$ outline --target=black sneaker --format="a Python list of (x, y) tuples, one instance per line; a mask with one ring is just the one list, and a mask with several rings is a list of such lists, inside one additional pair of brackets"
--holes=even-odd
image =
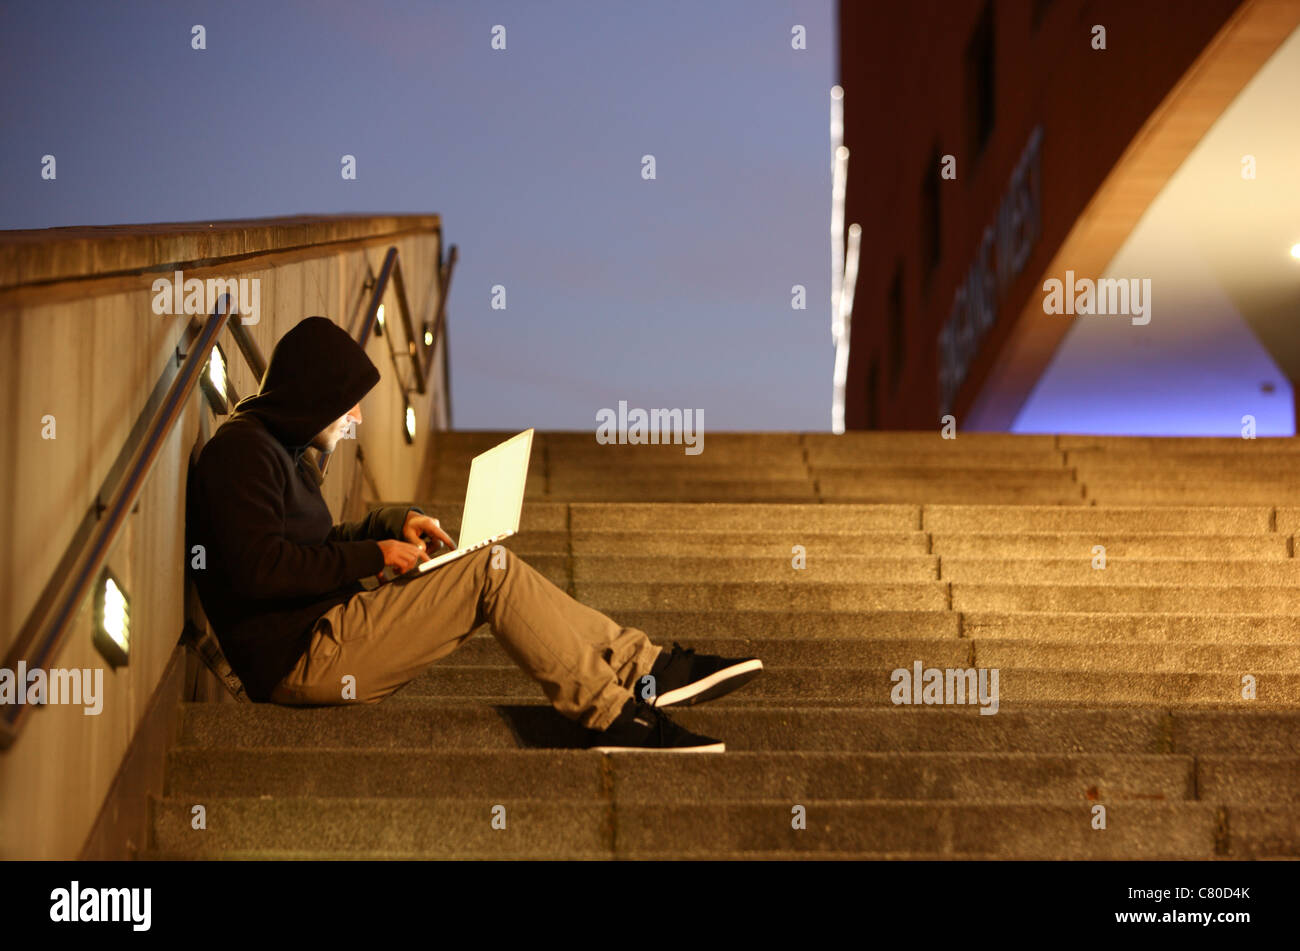
[(615, 721), (603, 731), (590, 731), (593, 738), (591, 749), (601, 752), (639, 752), (652, 751), (689, 753), (696, 752), (725, 752), (724, 741), (693, 733), (672, 722), (666, 714), (634, 698), (629, 698)]
[[(683, 649), (676, 641), (671, 650), (662, 652), (653, 666), (651, 674), (655, 679), (655, 696), (644, 698), (644, 702), (655, 707), (696, 704), (722, 696), (753, 680), (763, 669), (762, 661), (756, 658), (725, 658), (714, 655), (696, 654), (693, 648)], [(640, 700), (643, 696), (644, 684), (639, 680), (633, 687), (634, 695)]]

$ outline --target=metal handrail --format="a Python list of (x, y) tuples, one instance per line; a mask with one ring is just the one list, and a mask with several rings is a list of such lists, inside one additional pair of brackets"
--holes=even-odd
[(445, 391), (445, 402), (449, 426), (451, 419), (451, 389), (448, 364), (449, 345), (446, 339), (445, 312), (447, 299), (455, 266), (458, 260), (458, 248), (453, 243), (449, 250), (448, 260), (439, 270), (440, 291), (438, 305), (432, 329), (432, 343), (428, 349), (426, 373), (431, 366), (434, 353), (440, 339), (443, 343), (442, 352), (442, 375)]
[[(423, 395), (426, 390), (426, 380), (422, 361), (417, 353), (416, 338), (411, 319), (400, 262), (396, 255), (396, 247), (388, 252), (394, 255), (394, 263), (392, 271), (392, 279), (407, 343), (407, 352), (415, 377), (415, 392)], [(423, 340), (421, 336), (420, 341), (422, 346)]]
[(377, 315), (390, 279), (393, 283), (402, 325), (406, 337), (407, 355), (411, 360), (416, 380), (414, 388), (404, 387), (407, 392), (426, 393), (427, 377), (438, 341), (445, 333), (445, 310), (452, 274), (458, 258), (458, 247), (452, 244), (447, 262), (440, 267), (438, 304), (431, 333), (432, 343), (425, 347), (422, 358), (418, 351), (423, 344), (422, 337), (417, 336), (414, 329), (397, 246), (390, 247), (387, 251), (378, 276), (374, 280), (372, 293), (358, 336), (358, 343), (364, 349), (377, 322)]
[(370, 334), (376, 322), (378, 309), (381, 304), (397, 255), (397, 247), (389, 247), (385, 257), (380, 272), (374, 283), (370, 301), (357, 338), (357, 342), (364, 350), (367, 346)]
[[(90, 589), (126, 517), (134, 505), (164, 445), (185, 408), (221, 332), (231, 316), (228, 311), (210, 316), (195, 337), (193, 320), (187, 329), (186, 351), (176, 348), (176, 360), (184, 360), (150, 421), (143, 438), (135, 445), (107, 502), (96, 506), (98, 520), (85, 544), (74, 542), (67, 554), (76, 553), (66, 571), (60, 565), (45, 588), (5, 658), (5, 668), (15, 670), (19, 661), (24, 659), (31, 667), (44, 668), (65, 643), (72, 621)], [(0, 749), (9, 749), (17, 739), (32, 704), (6, 704), (0, 714)], [(102, 488), (97, 500), (105, 497)]]
[(256, 342), (244, 327), (241, 320), (229, 324), (229, 328), (244, 359), (255, 380), (260, 383), (266, 372), (266, 363)]
[(397, 246), (393, 246), (388, 249), (374, 286), (358, 338), (359, 345), (364, 349), (367, 345), (371, 333), (377, 323), (378, 310), (381, 305), (391, 279), (393, 283), (402, 325), (406, 336), (407, 354), (410, 358), (416, 379), (414, 390), (402, 383), (404, 391), (422, 394), (427, 390), (424, 369), (419, 355), (403, 280)]
[[(402, 326), (406, 336), (407, 352), (415, 377), (415, 388), (409, 387), (399, 373), (398, 378), (404, 394), (414, 392), (422, 395), (426, 392), (428, 373), (431, 368), (433, 355), (440, 339), (444, 339), (442, 372), (447, 381), (447, 347), (445, 343), (445, 309), (452, 271), (458, 258), (457, 246), (451, 245), (448, 262), (440, 268), (438, 305), (431, 334), (432, 343), (424, 349), (423, 357), (419, 352), (424, 339), (415, 335), (397, 246), (391, 246), (386, 253), (378, 275), (373, 281), (371, 295), (357, 335), (357, 343), (364, 350), (377, 323), (378, 312), (391, 279), (396, 297)], [(332, 453), (319, 453), (319, 469), (322, 478), (327, 470)], [(446, 398), (448, 416), (450, 420), (450, 388), (448, 382)], [(390, 344), (390, 354), (396, 369), (396, 351)]]

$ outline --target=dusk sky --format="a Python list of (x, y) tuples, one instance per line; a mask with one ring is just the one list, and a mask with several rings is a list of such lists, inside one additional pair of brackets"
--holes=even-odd
[[(594, 428), (597, 410), (619, 405), (702, 409), (712, 429), (829, 430), (833, 352), (829, 330), (830, 89), (837, 77), (834, 0), (660, 0), (656, 2), (306, 2), (11, 2), (0, 4), (0, 73), (3, 77), (0, 228), (13, 229), (351, 213), (437, 213), (460, 255), (448, 304), (453, 423), (458, 428)], [(40, 180), (40, 156), (57, 156), (58, 182)], [(357, 155), (357, 181), (341, 180), (340, 157)], [(791, 310), (793, 284), (807, 286), (807, 310)], [(190, 29), (206, 26), (207, 50), (191, 50)], [(508, 309), (491, 309), (491, 287), (506, 286)], [(657, 180), (641, 180), (641, 156), (655, 156)], [(790, 48), (795, 23), (807, 28), (808, 50)], [(507, 50), (490, 48), (494, 24), (506, 26)]]

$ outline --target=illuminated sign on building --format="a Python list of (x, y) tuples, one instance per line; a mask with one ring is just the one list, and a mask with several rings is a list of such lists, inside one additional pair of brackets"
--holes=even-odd
[(1043, 132), (1041, 124), (1033, 130), (1012, 174), (994, 222), (985, 228), (976, 258), (955, 295), (949, 316), (938, 336), (940, 416), (947, 414), (983, 338), (996, 319), (999, 306), (1010, 283), (1020, 274), (1040, 234), (1041, 224), (1040, 152)]

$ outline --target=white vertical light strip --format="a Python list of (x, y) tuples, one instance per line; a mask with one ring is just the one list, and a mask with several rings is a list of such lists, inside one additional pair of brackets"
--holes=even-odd
[(843, 106), (844, 90), (837, 84), (831, 89), (832, 203), (831, 238), (832, 256), (832, 286), (831, 291), (832, 337), (835, 354), (832, 401), (832, 432), (839, 434), (845, 431), (845, 396), (853, 290), (855, 285), (861, 228), (855, 224), (849, 228), (848, 264), (846, 274), (846, 258), (844, 220), (849, 151), (844, 144)]
[(853, 301), (858, 268), (861, 228), (857, 223), (848, 228), (847, 261), (839, 303), (842, 331), (837, 339), (833, 383), (832, 432), (842, 434), (845, 430), (845, 391), (851, 331)]
[(843, 144), (843, 89), (837, 85), (831, 89), (830, 124), (832, 190), (831, 229), (832, 276), (831, 299), (832, 335), (833, 343), (837, 343), (841, 330), (839, 304), (844, 264), (844, 205), (848, 151)]

